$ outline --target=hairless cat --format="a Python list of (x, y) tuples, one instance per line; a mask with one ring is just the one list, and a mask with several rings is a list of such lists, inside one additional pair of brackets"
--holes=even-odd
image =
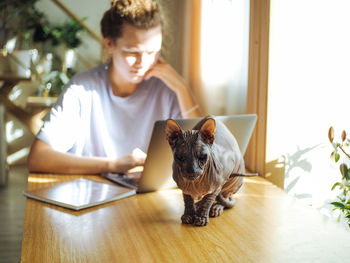
[(171, 147), (173, 153), (174, 159), (172, 167), (173, 171), (173, 178), (183, 193), (185, 211), (181, 218), (183, 224), (193, 224), (196, 226), (206, 226), (209, 222), (209, 217), (216, 217), (221, 215), (224, 208), (230, 208), (234, 206), (235, 202), (233, 195), (239, 190), (243, 183), (243, 176), (248, 176), (245, 171), (245, 167), (243, 158), (236, 140), (225, 125), (214, 117), (209, 116), (204, 118), (191, 130), (183, 131), (177, 123), (171, 119), (167, 119), (165, 130), (167, 139)]

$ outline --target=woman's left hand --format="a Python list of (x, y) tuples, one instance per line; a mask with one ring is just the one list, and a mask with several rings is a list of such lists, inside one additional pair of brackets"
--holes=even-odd
[(160, 56), (157, 61), (154, 65), (145, 75), (145, 80), (150, 79), (148, 78), (155, 77), (161, 79), (165, 84), (168, 88), (175, 92), (176, 94), (183, 117), (200, 117), (201, 113), (198, 106), (195, 101), (190, 91), (186, 86), (185, 82), (181, 76)]
[(185, 82), (181, 76), (161, 57), (159, 57), (157, 61), (154, 65), (145, 75), (145, 80), (147, 80), (151, 78), (151, 77), (155, 77), (160, 79), (172, 90), (177, 94), (186, 88)]

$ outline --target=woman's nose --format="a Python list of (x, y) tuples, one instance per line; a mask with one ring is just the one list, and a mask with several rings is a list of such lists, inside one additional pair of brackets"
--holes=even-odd
[(147, 67), (153, 63), (152, 60), (152, 56), (148, 54), (145, 51), (144, 53), (140, 53), (137, 57), (136, 62), (135, 60), (135, 65), (138, 69), (139, 68)]

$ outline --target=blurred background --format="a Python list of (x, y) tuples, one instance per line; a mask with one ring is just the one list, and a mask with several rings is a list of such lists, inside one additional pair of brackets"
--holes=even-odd
[[(41, 126), (41, 121), (50, 106), (54, 103), (64, 86), (75, 73), (91, 68), (106, 61), (108, 57), (104, 51), (100, 29), (100, 20), (103, 14), (110, 6), (110, 0), (99, 1), (37, 0), (14, 1), (1, 0), (2, 19), (0, 23), (1, 68), (0, 75), (4, 77), (22, 77), (8, 94), (10, 102), (18, 108), (7, 110), (5, 127), (8, 146), (8, 154), (7, 161), (9, 165), (24, 163), (33, 137)], [(202, 1), (180, 1), (160, 0), (165, 19), (164, 36), (162, 53), (168, 62), (183, 76), (205, 112), (217, 115), (245, 113), (248, 63), (249, 11), (249, 1)], [(230, 28), (230, 35), (221, 34)], [(193, 20), (197, 20), (197, 24), (193, 24)], [(197, 43), (196, 48), (192, 43)]]
[[(349, 200), (349, 195), (345, 196), (336, 189), (331, 190), (335, 182), (343, 182), (344, 178), (339, 170), (339, 163), (350, 164), (345, 155), (329, 142), (328, 130), (331, 125), (335, 128), (334, 140), (342, 143), (342, 130), (350, 132), (349, 113), (350, 85), (350, 33), (350, 1), (344, 0), (159, 0), (166, 20), (164, 30), (163, 57), (183, 76), (205, 114), (224, 115), (248, 113), (258, 113), (258, 122), (246, 155), (247, 166), (305, 204), (318, 210), (322, 214), (346, 224), (346, 219), (330, 203), (339, 199)], [(65, 84), (75, 73), (92, 67), (107, 60), (101, 41), (99, 23), (104, 11), (110, 7), (109, 0), (21, 0), (0, 0), (0, 151), (1, 174), (9, 171), (8, 182), (2, 181), (0, 191), (0, 217), (6, 215), (1, 221), (0, 244), (0, 257), (13, 250), (14, 255), (19, 255), (25, 200), (21, 193), (25, 188), (27, 172), (25, 162), (31, 144), (42, 123), (42, 119), (55, 101)], [(5, 227), (6, 222), (11, 222), (10, 227)]]

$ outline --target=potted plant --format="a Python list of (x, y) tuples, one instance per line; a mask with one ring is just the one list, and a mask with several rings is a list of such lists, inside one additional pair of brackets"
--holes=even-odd
[[(31, 72), (30, 71), (31, 60), (34, 54), (31, 45), (31, 36), (36, 24), (36, 20), (32, 18), (35, 16), (42, 17), (42, 13), (35, 9), (35, 3), (39, 0), (22, 0), (24, 1), (15, 0), (11, 1), (7, 0), (0, 0), (1, 19), (0, 26), (0, 44), (3, 49), (3, 53), (6, 57), (9, 52), (11, 55), (7, 57), (8, 65), (12, 72), (19, 76), (29, 77)], [(29, 12), (32, 15), (28, 15)], [(12, 41), (8, 40), (12, 39)]]
[(343, 155), (344, 159), (339, 167), (341, 174), (341, 181), (336, 183), (332, 186), (332, 190), (338, 189), (339, 192), (337, 196), (338, 200), (331, 203), (334, 207), (334, 210), (340, 210), (342, 215), (344, 216), (350, 228), (350, 170), (346, 162), (350, 160), (350, 155), (347, 149), (350, 145), (350, 139), (347, 138), (347, 134), (344, 130), (341, 135), (341, 142), (334, 141), (334, 128), (330, 126), (328, 134), (329, 139), (334, 149), (332, 153), (331, 152), (331, 157), (336, 164), (340, 159), (341, 155)]
[[(70, 77), (77, 58), (75, 50), (82, 42), (79, 35), (83, 30), (79, 23), (73, 19), (66, 22), (54, 25), (49, 22), (47, 16), (36, 8), (35, 5), (40, 0), (0, 0), (0, 12), (1, 16), (0, 29), (0, 39), (2, 48), (11, 37), (16, 37), (16, 50), (11, 53), (8, 60), (11, 67), (12, 72), (24, 71), (27, 78), (30, 66), (34, 71), (42, 84), (41, 90), (46, 91), (47, 87), (51, 87), (49, 94), (53, 96), (58, 95), (62, 88), (62, 86), (67, 80), (64, 76)], [(53, 73), (41, 71), (37, 68), (48, 53), (52, 53), (54, 58), (51, 69)], [(31, 54), (30, 47), (39, 50), (40, 58), (35, 65), (31, 65)], [(24, 58), (24, 53), (29, 54), (29, 57)], [(41, 94), (44, 92), (37, 91)]]

